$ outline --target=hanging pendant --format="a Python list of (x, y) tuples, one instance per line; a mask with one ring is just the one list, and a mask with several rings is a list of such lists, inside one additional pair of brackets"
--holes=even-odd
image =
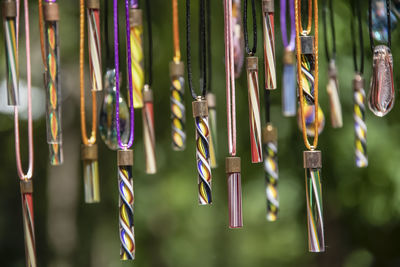
[(279, 209), (279, 196), (277, 187), (279, 178), (278, 165), (278, 155), (277, 132), (276, 128), (271, 125), (273, 124), (267, 124), (263, 129), (263, 140), (264, 162), (264, 166), (266, 181), (267, 212), (266, 217), (268, 221), (276, 221)]
[(208, 108), (207, 101), (200, 97), (192, 102), (193, 116), (195, 118), (196, 130), (196, 158), (197, 162), (198, 182), (198, 189), (199, 205), (207, 205), (212, 203), (212, 199), (211, 180), (212, 179), (210, 163), (210, 151), (209, 147), (210, 139), (210, 131), (208, 119)]
[(276, 77), (275, 54), (275, 46), (274, 23), (274, 0), (262, 0), (263, 22), (264, 47), (265, 81), (265, 89), (271, 90), (276, 89), (277, 85), (276, 84)]
[(145, 151), (146, 165), (146, 174), (155, 174), (157, 170), (156, 166), (155, 143), (154, 115), (153, 108), (153, 94), (152, 90), (148, 84), (144, 85), (143, 98), (144, 104), (142, 113), (143, 117), (143, 135)]
[(370, 90), (368, 96), (368, 105), (370, 110), (377, 116), (382, 117), (389, 113), (393, 107), (395, 99), (395, 95), (393, 75), (393, 60), (392, 55), (390, 50), (386, 45), (380, 45), (375, 47), (374, 51), (373, 60), (373, 69), (370, 87)]
[(170, 99), (171, 113), (172, 125), (171, 129), (172, 137), (172, 146), (173, 150), (179, 151), (183, 151), (186, 146), (186, 140), (185, 123), (186, 123), (184, 95), (184, 63), (182, 62), (177, 63), (174, 61), (172, 61), (169, 66), (170, 67), (171, 87), (171, 95)]
[[(130, 32), (131, 52), (131, 57), (132, 67), (131, 65), (133, 88), (133, 104), (134, 108), (143, 108), (143, 97), (142, 92), (144, 84), (144, 74), (143, 61), (144, 59), (142, 41), (143, 37), (142, 14), (142, 10), (134, 8), (129, 9)], [(131, 103), (128, 103), (130, 107)]]
[(262, 150), (261, 129), (260, 106), (259, 94), (258, 77), (258, 57), (247, 57), (246, 59), (248, 91), (249, 113), (250, 129), (250, 133), (251, 153), (252, 163), (257, 163), (262, 162)]
[(84, 143), (81, 147), (81, 156), (83, 163), (83, 167), (84, 175), (83, 173), (84, 181), (85, 203), (96, 203), (100, 202), (100, 195), (98, 165), (98, 149), (97, 144), (90, 144), (86, 145)]
[(233, 33), (233, 37), (234, 59), (234, 66), (235, 78), (239, 78), (242, 71), (242, 69), (244, 61), (244, 38), (243, 34), (241, 14), (242, 14), (241, 9), (241, 0), (232, 0), (232, 15)]
[[(104, 79), (104, 97), (101, 108), (99, 118), (99, 129), (100, 135), (102, 139), (109, 149), (114, 150), (118, 149), (117, 133), (115, 121), (116, 103), (116, 80), (115, 69), (107, 69)], [(119, 112), (120, 134), (122, 143), (126, 143), (128, 139), (129, 135), (129, 112), (127, 104), (122, 95), (120, 93), (119, 98)]]
[(296, 101), (297, 103), (296, 89), (295, 74), (294, 55), (293, 51), (285, 50), (283, 60), (284, 67), (283, 72), (283, 79), (282, 83), (283, 87), (282, 98), (282, 103), (283, 115), (287, 117), (291, 117), (296, 115)]
[(24, 232), (25, 247), (26, 261), (26, 266), (33, 267), (37, 267), (36, 258), (36, 245), (35, 238), (34, 221), (33, 198), (33, 183), (31, 179), (25, 180), (20, 180), (20, 186), (22, 205), (23, 224)]
[(100, 31), (101, 33), (100, 24), (100, 0), (88, 0), (87, 3), (88, 43), (89, 41), (89, 59), (91, 90), (96, 91), (100, 91), (103, 89), (102, 80), (102, 75), (101, 52), (101, 44)]
[(336, 62), (332, 59), (329, 63), (329, 68), (328, 72), (329, 78), (327, 86), (327, 91), (330, 99), (330, 103), (331, 123), (333, 128), (341, 128), (343, 125), (342, 114), (342, 110), (339, 95), (338, 86), (337, 71), (335, 63)]
[(353, 82), (354, 104), (354, 116), (353, 114), (354, 119), (355, 137), (355, 162), (357, 167), (362, 168), (368, 166), (367, 143), (367, 127), (365, 121), (365, 100), (366, 98), (364, 88), (364, 79), (360, 74), (356, 74)]
[(118, 150), (117, 158), (118, 166), (118, 177), (119, 199), (119, 230), (121, 246), (120, 255), (120, 260), (133, 260), (135, 257), (135, 245), (134, 222), (134, 197), (133, 176), (132, 172), (133, 160), (133, 150)]
[(216, 102), (216, 98), (214, 94), (209, 92), (208, 92), (206, 96), (208, 106), (209, 120), (210, 136), (209, 140), (210, 140), (209, 144), (210, 156), (210, 161), (211, 167), (212, 169), (217, 168), (218, 164), (217, 163), (217, 147), (218, 149), (217, 140), (218, 138), (217, 133), (218, 129), (217, 128), (217, 123)]
[(228, 196), (229, 218), (229, 228), (243, 228), (242, 206), (242, 202), (241, 179), (241, 161), (240, 157), (226, 157), (226, 168), (228, 188)]
[[(304, 114), (306, 126), (306, 131), (308, 136), (314, 136), (315, 120), (314, 80), (315, 71), (315, 67), (314, 44), (314, 36), (301, 36), (301, 46), (302, 50), (301, 59), (301, 77), (297, 78), (302, 80), (303, 99), (298, 100), (304, 102)], [(318, 133), (321, 133), (324, 127), (325, 123), (325, 118), (322, 110), (320, 106), (318, 106)], [(301, 116), (300, 106), (298, 112), (298, 125), (300, 130), (302, 129)]]
[(47, 142), (49, 145), (49, 156), (51, 165), (59, 165), (63, 163), (63, 157), (61, 119), (61, 94), (60, 73), (59, 68), (60, 64), (59, 49), (59, 40), (58, 23), (59, 19), (58, 12), (58, 3), (44, 3), (43, 10), (44, 10), (45, 30), (45, 36), (46, 68), (44, 75), (44, 82), (46, 93), (46, 118)]
[(305, 173), (306, 175), (306, 189), (307, 211), (308, 230), (309, 248), (309, 252), (324, 252), (325, 250), (324, 234), (323, 219), (323, 206), (322, 199), (321, 182), (320, 177), (322, 165), (321, 151), (314, 151), (304, 151), (303, 153)]
[(6, 0), (2, 2), (3, 13), (3, 17), (4, 33), (6, 52), (6, 60), (7, 82), (7, 88), (8, 106), (15, 106), (19, 105), (19, 72), (17, 46), (16, 27), (16, 23), (17, 9), (15, 0)]

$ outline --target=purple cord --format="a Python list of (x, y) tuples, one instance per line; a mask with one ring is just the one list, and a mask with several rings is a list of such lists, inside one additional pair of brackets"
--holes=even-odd
[(290, 51), (294, 51), (295, 47), (295, 15), (294, 0), (289, 0), (290, 20), (291, 31), (290, 38), (290, 43), (288, 43), (287, 37), (286, 16), (286, 4), (287, 0), (280, 0), (280, 18), (281, 28), (282, 38), (283, 44), (286, 49)]
[(131, 8), (138, 8), (138, 0), (130, 0), (130, 4)]
[(55, 0), (44, 0), (48, 3), (55, 3), (57, 1)]
[(113, 9), (114, 21), (114, 43), (115, 63), (116, 95), (116, 118), (117, 138), (120, 149), (128, 149), (132, 146), (134, 139), (134, 119), (133, 96), (132, 76), (131, 67), (131, 53), (130, 38), (129, 15), (129, 0), (125, 0), (126, 21), (127, 47), (128, 80), (129, 86), (130, 112), (130, 135), (129, 140), (127, 144), (123, 144), (121, 139), (120, 130), (119, 107), (120, 90), (119, 83), (120, 82), (119, 75), (119, 58), (118, 27), (118, 0), (114, 0), (113, 3), (114, 11)]

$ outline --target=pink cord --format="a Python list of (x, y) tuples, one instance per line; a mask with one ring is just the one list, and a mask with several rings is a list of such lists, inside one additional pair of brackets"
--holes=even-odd
[[(21, 180), (32, 179), (34, 155), (33, 150), (33, 134), (32, 111), (31, 83), (31, 66), (30, 45), (29, 22), (29, 17), (28, 0), (24, 0), (25, 27), (26, 43), (27, 70), (28, 110), (28, 137), (29, 159), (29, 165), (28, 170), (26, 174), (22, 171), (20, 152), (19, 124), (18, 113), (18, 108), (16, 105), (14, 108), (15, 142), (16, 159), (18, 175)], [(19, 7), (21, 1), (17, 0), (17, 19), (16, 17), (17, 25), (17, 50), (18, 48), (18, 42), (19, 20)], [(18, 56), (18, 49), (17, 54)]]
[(224, 0), (225, 33), (224, 31), (225, 39), (225, 54), (226, 76), (226, 87), (227, 109), (228, 138), (228, 143), (229, 153), (232, 157), (236, 155), (236, 114), (235, 87), (234, 64), (233, 30), (232, 5), (231, 0)]

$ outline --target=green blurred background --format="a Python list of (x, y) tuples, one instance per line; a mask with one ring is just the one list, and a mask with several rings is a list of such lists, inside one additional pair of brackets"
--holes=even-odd
[[(281, 100), (282, 46), (279, 22), (279, 4), (276, 0), (276, 53), (279, 87), (272, 94), (272, 120), (279, 130), (280, 212), (278, 221), (273, 223), (266, 222), (265, 182), (262, 164), (250, 164), (250, 154), (247, 91), (245, 76), (237, 80), (238, 155), (242, 157), (243, 209), (244, 229), (228, 230), (227, 189), (223, 160), (227, 156), (223, 18), (223, 1), (212, 1), (212, 37), (213, 91), (218, 96), (218, 116), (219, 168), (213, 171), (213, 206), (201, 208), (197, 203), (194, 136), (194, 126), (191, 114), (191, 97), (186, 89), (187, 125), (187, 149), (183, 152), (174, 152), (171, 148), (168, 64), (174, 54), (172, 47), (171, 0), (151, 0), (154, 47), (154, 73), (155, 115), (158, 174), (149, 176), (144, 173), (144, 154), (140, 112), (136, 116), (134, 152), (136, 260), (132, 263), (119, 261), (118, 200), (116, 165), (116, 153), (111, 151), (100, 141), (99, 161), (101, 185), (101, 204), (84, 205), (80, 148), (78, 52), (79, 25), (77, 0), (59, 1), (61, 14), (60, 29), (63, 108), (63, 124), (65, 163), (60, 167), (49, 167), (44, 116), (34, 122), (35, 145), (34, 198), (38, 266), (88, 266), (105, 267), (134, 265), (139, 266), (286, 266), (400, 266), (398, 238), (400, 234), (399, 216), (400, 208), (400, 155), (398, 134), (400, 130), (399, 110), (396, 106), (384, 119), (367, 112), (369, 168), (357, 169), (354, 163), (354, 136), (352, 112), (352, 91), (353, 67), (351, 45), (349, 0), (334, 0), (337, 41), (337, 62), (344, 121), (343, 129), (331, 129), (329, 118), (329, 102), (325, 87), (327, 80), (327, 64), (323, 51), (322, 24), (320, 24), (320, 86), (321, 104), (327, 119), (326, 127), (320, 138), (320, 148), (323, 153), (322, 181), (325, 225), (326, 253), (314, 254), (308, 252), (304, 176), (302, 161), (303, 142), (294, 118), (282, 117)], [(0, 266), (24, 266), (25, 262), (19, 186), (16, 173), (12, 116), (3, 113), (0, 117), (0, 163)], [(37, 1), (30, 1), (30, 12), (33, 85), (42, 90), (42, 70), (38, 32)], [(367, 32), (367, 1), (362, 1), (366, 61), (365, 77), (368, 84), (371, 69), (371, 56)], [(179, 2), (182, 55), (185, 60), (185, 0)], [(396, 44), (399, 39), (398, 29), (393, 33), (394, 71), (400, 59)], [(27, 166), (26, 122), (21, 127), (24, 162)], [(21, 36), (21, 80), (25, 78), (23, 26)], [(198, 1), (192, 1), (193, 29), (197, 29)], [(193, 61), (197, 62), (197, 33), (193, 33)], [(258, 33), (259, 39), (258, 56), (262, 56), (261, 40), (262, 33), (260, 23)], [(1, 73), (5, 73), (4, 47), (1, 51)], [(258, 6), (258, 22), (260, 17), (261, 1), (256, 1)], [(44, 100), (33, 99), (36, 105)], [(124, 18), (122, 11), (119, 20)]]

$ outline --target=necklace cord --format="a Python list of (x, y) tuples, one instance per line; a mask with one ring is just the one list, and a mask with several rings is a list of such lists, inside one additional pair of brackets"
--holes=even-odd
[[(332, 0), (323, 0), (323, 8), (322, 17), (324, 33), (324, 38), (325, 50), (327, 61), (327, 62), (331, 62), (331, 57), (334, 61), (335, 60), (336, 54), (336, 44), (335, 25), (334, 20), (333, 5)], [(329, 45), (328, 43), (327, 18), (329, 12), (329, 21), (331, 34), (332, 42), (332, 54), (330, 54)]]
[(85, 3), (84, 5), (85, 0), (80, 0), (80, 42), (79, 57), (80, 79), (80, 106), (81, 128), (81, 132), (82, 140), (83, 144), (87, 145), (91, 145), (96, 142), (97, 126), (97, 108), (96, 91), (91, 89), (92, 99), (92, 126), (91, 135), (88, 140), (86, 129), (85, 108), (85, 96), (84, 73), (84, 47), (85, 35), (84, 31), (85, 25)]
[(281, 25), (282, 41), (285, 48), (289, 51), (294, 51), (295, 47), (295, 39), (296, 35), (295, 26), (295, 21), (294, 16), (295, 18), (294, 4), (294, 0), (290, 0), (288, 1), (289, 5), (290, 21), (290, 40), (288, 43), (287, 36), (286, 16), (286, 12), (287, 0), (281, 0), (280, 3), (281, 3), (280, 8), (280, 21)]
[[(319, 131), (318, 133), (319, 122), (318, 115), (319, 111), (318, 96), (318, 80), (319, 76), (318, 59), (318, 0), (314, 0), (314, 43), (315, 70), (314, 87), (314, 105), (315, 109), (314, 113), (315, 117), (314, 130), (314, 136), (313, 145), (310, 144), (307, 136), (305, 120), (304, 103), (303, 98), (304, 100), (303, 91), (303, 82), (301, 78), (301, 72), (302, 68), (301, 63), (301, 48), (300, 35), (304, 36), (308, 35), (311, 31), (311, 24), (309, 23), (307, 31), (303, 31), (301, 20), (301, 16), (300, 12), (301, 8), (301, 0), (295, 0), (295, 9), (296, 33), (296, 44), (297, 52), (296, 50), (297, 64), (298, 80), (299, 86), (300, 112), (302, 129), (303, 139), (305, 145), (309, 150), (313, 150), (317, 148), (318, 143)], [(309, 0), (309, 14), (308, 22), (312, 21), (312, 14), (310, 8), (312, 9), (312, 2), (313, 1)]]
[[(28, 0), (24, 0), (24, 12), (25, 24), (26, 58), (27, 84), (28, 110), (28, 140), (29, 158), (28, 169), (25, 175), (23, 171), (21, 161), (20, 144), (19, 125), (18, 106), (14, 106), (14, 121), (15, 139), (16, 161), (18, 175), (21, 180), (27, 180), (32, 179), (34, 158), (33, 137), (32, 107), (31, 80), (31, 58), (30, 47), (29, 14)], [(16, 20), (18, 26), (20, 17), (19, 13), (20, 1), (18, 0), (16, 1), (17, 9), (17, 13)], [(18, 56), (18, 38), (17, 36), (17, 54)], [(19, 27), (17, 27), (17, 35), (18, 37), (19, 31)]]
[[(387, 30), (388, 38), (387, 45), (391, 50), (391, 2), (390, 0), (386, 0), (387, 21)], [(369, 0), (369, 13), (368, 11), (369, 17), (369, 22), (368, 24), (369, 28), (369, 32), (371, 51), (373, 52), (375, 47), (373, 34), (372, 25), (372, 0)]]
[(175, 63), (179, 63), (181, 59), (180, 45), (179, 34), (179, 19), (178, 4), (178, 0), (172, 0), (173, 20), (173, 33), (174, 53), (174, 61)]
[[(350, 26), (351, 24), (351, 30), (353, 55), (354, 67), (355, 72), (362, 74), (363, 74), (364, 70), (364, 48), (363, 50), (364, 45), (362, 27), (362, 22), (361, 13), (359, 6), (359, 0), (352, 0), (351, 3), (352, 12), (351, 21)], [(355, 38), (356, 34), (355, 27), (355, 21), (357, 18), (358, 28), (359, 49), (360, 51), (360, 65), (358, 65), (357, 58), (357, 46)]]
[(206, 43), (207, 65), (205, 66), (207, 69), (207, 86), (206, 91), (211, 93), (212, 89), (212, 55), (211, 48), (212, 50), (211, 41), (211, 3), (210, 5), (211, 0), (206, 0), (206, 39), (207, 45)]
[(244, 35), (245, 47), (246, 53), (250, 56), (254, 56), (256, 52), (257, 46), (257, 24), (256, 13), (255, 0), (251, 0), (252, 9), (253, 23), (253, 47), (251, 50), (249, 47), (248, 35), (247, 22), (247, 0), (244, 0), (243, 11), (243, 21)]
[[(206, 57), (206, 51), (205, 28), (205, 10), (204, 12), (205, 6), (205, 0), (200, 0), (200, 53), (200, 66), (201, 64), (200, 73), (200, 77), (201, 75), (200, 81), (201, 97), (205, 99), (206, 91), (206, 63), (205, 65)], [(191, 29), (190, 19), (191, 21), (190, 10), (190, 0), (186, 0), (186, 25), (187, 57), (187, 63), (188, 81), (191, 94), (194, 100), (195, 100), (199, 97), (194, 90), (192, 78), (192, 73), (191, 50), (191, 43), (190, 39)]]

